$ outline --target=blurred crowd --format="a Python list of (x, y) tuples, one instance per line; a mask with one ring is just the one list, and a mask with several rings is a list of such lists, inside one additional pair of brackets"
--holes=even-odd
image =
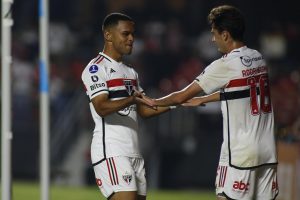
[[(156, 89), (161, 94), (165, 94), (183, 87), (193, 80), (209, 63), (220, 56), (215, 47), (210, 40), (210, 31), (206, 21), (207, 13), (212, 6), (217, 5), (219, 1), (177, 0), (122, 0), (106, 1), (87, 0), (83, 1), (77, 0), (69, 1), (50, 0), (50, 27), (49, 31), (50, 59), (50, 73), (51, 81), (50, 92), (52, 119), (54, 120), (75, 90), (83, 89), (80, 76), (82, 70), (91, 58), (95, 57), (98, 52), (102, 50), (103, 41), (101, 30), (101, 23), (106, 14), (112, 12), (124, 12), (131, 16), (136, 21), (136, 36), (133, 54), (125, 59), (139, 72), (142, 85), (146, 90)], [(230, 1), (244, 12), (248, 25), (246, 39), (248, 46), (260, 50), (269, 62), (271, 74), (273, 103), (275, 111), (277, 128), (281, 138), (300, 139), (300, 105), (300, 62), (298, 56), (298, 52), (300, 33), (299, 20), (281, 4), (272, 2), (273, 7), (265, 16), (264, 4), (268, 5), (268, 1), (260, 2), (259, 6), (252, 2)], [(16, 119), (38, 120), (37, 112), (38, 108), (38, 28), (37, 5), (36, 1), (18, 1), (14, 2), (13, 15), (15, 22), (13, 29), (13, 77), (14, 115)], [(285, 14), (278, 16), (277, 10), (281, 10)], [(291, 4), (289, 8), (293, 9)]]

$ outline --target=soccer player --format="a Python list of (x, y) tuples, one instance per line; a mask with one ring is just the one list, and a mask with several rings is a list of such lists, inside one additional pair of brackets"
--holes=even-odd
[(143, 91), (139, 84), (138, 75), (136, 71), (122, 62), (123, 56), (131, 53), (134, 41), (134, 22), (129, 16), (119, 13), (114, 13), (107, 15), (103, 22), (102, 29), (105, 43), (103, 50), (95, 58), (91, 60), (82, 73), (82, 77), (90, 103), (90, 109), (95, 125), (91, 147), (91, 158), (93, 165), (97, 184), (105, 198), (113, 200), (146, 200), (146, 182), (144, 165), (144, 161), (139, 150), (138, 137), (138, 130), (137, 113), (142, 117), (149, 117), (171, 110), (167, 107), (162, 107), (155, 110), (148, 106), (146, 101), (140, 98)]
[[(216, 179), (216, 195), (219, 200), (227, 199), (250, 200), (268, 200), (275, 199), (278, 193), (277, 174), (277, 159), (274, 134), (274, 129), (273, 112), (270, 95), (268, 71), (267, 66), (263, 57), (258, 51), (248, 48), (243, 41), (243, 36), (245, 28), (244, 18), (239, 10), (233, 6), (223, 5), (212, 9), (208, 16), (208, 20), (211, 26), (212, 40), (217, 46), (219, 51), (224, 54), (221, 58), (213, 62), (189, 85), (180, 91), (174, 92), (160, 99), (153, 99), (143, 96), (144, 100), (153, 101), (149, 104), (156, 106), (169, 106), (173, 105), (196, 106), (209, 102), (216, 101), (221, 101), (221, 106), (223, 117), (223, 139)], [(200, 97), (194, 97), (202, 91), (209, 95)]]

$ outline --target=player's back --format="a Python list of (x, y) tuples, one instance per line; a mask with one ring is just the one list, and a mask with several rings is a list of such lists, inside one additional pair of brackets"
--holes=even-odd
[(227, 155), (231, 165), (240, 168), (249, 168), (267, 164), (273, 164), (277, 163), (277, 159), (275, 146), (273, 113), (269, 87), (268, 72), (266, 64), (261, 54), (257, 51), (246, 47), (242, 47), (233, 51), (221, 59), (229, 75), (229, 81), (221, 93), (223, 119), (224, 121), (224, 142), (222, 148), (222, 154)]

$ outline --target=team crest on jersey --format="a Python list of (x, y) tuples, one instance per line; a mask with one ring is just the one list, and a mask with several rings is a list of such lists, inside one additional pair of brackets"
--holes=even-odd
[(129, 185), (131, 183), (132, 179), (132, 175), (126, 172), (122, 177), (125, 182)]
[(130, 96), (132, 95), (133, 91), (133, 87), (132, 80), (123, 80), (126, 90)]

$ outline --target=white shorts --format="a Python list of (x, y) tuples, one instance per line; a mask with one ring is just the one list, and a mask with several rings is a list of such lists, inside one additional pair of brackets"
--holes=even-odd
[(94, 170), (97, 184), (103, 195), (108, 198), (112, 195), (117, 192), (126, 191), (137, 191), (137, 194), (140, 195), (146, 196), (146, 192), (147, 190), (145, 174), (144, 162), (143, 158), (136, 158), (119, 156), (115, 157), (108, 158), (102, 162), (94, 166)]
[(277, 171), (277, 166), (262, 166), (257, 168), (246, 170), (241, 170), (231, 167), (226, 164), (219, 163), (217, 171), (216, 182), (216, 192), (217, 196), (224, 196), (228, 199), (249, 200), (255, 199), (258, 200), (271, 200), (275, 199), (278, 194)]

